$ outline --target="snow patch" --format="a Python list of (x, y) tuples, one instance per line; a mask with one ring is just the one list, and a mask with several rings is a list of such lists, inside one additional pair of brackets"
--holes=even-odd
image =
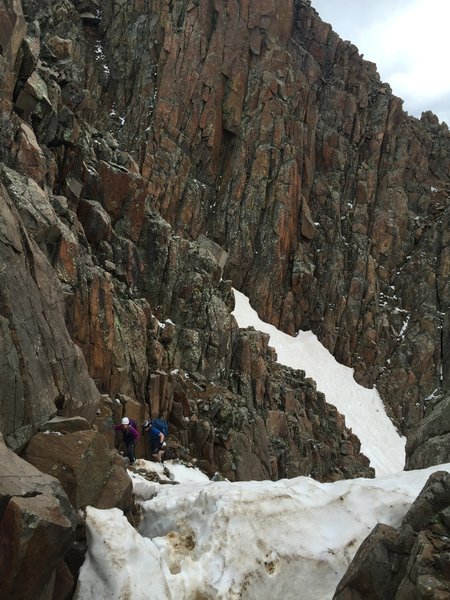
[(397, 528), (432, 471), (450, 470), (450, 463), (419, 471), (410, 471), (383, 478), (349, 480), (323, 484), (306, 477), (270, 482), (218, 482), (202, 481), (173, 485), (153, 484), (133, 474), (134, 491), (142, 508), (143, 519), (138, 533), (118, 509), (100, 510), (89, 507), (85, 510), (89, 551), (80, 572), (75, 600), (121, 599), (146, 600), (150, 597), (160, 600), (259, 600), (263, 598), (282, 598), (286, 600), (331, 600), (336, 587), (361, 543), (379, 521)]
[(356, 383), (353, 376), (354, 370), (339, 364), (311, 331), (299, 331), (296, 337), (292, 337), (261, 321), (249, 302), (248, 298), (234, 289), (235, 299), (235, 309), (233, 313), (240, 327), (244, 328), (251, 326), (270, 335), (270, 344), (277, 352), (278, 362), (292, 368), (305, 370), (307, 376), (313, 378), (317, 383), (317, 389), (326, 395), (327, 402), (334, 405), (345, 417), (346, 425), (357, 435), (361, 442), (361, 450), (370, 460), (378, 476), (402, 471), (405, 461), (405, 438), (400, 436), (386, 413), (384, 406), (376, 388), (370, 389), (365, 388)]

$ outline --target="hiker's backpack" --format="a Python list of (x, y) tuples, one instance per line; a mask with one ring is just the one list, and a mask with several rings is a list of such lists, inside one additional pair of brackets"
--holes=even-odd
[(164, 420), (159, 418), (152, 421), (152, 426), (154, 427), (164, 434), (165, 438), (169, 433), (168, 423)]

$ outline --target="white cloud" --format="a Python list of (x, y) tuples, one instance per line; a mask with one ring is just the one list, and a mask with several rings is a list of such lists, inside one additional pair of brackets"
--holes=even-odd
[(450, 108), (447, 100), (450, 96), (450, 79), (447, 74), (448, 70), (447, 61), (450, 49), (450, 38), (448, 34), (448, 24), (450, 20), (450, 2), (446, 0), (416, 0), (408, 3), (403, 0), (378, 1), (366, 0), (313, 0), (313, 5), (318, 11), (322, 19), (331, 23), (333, 28), (339, 35), (355, 44), (366, 59), (376, 63), (382, 79), (391, 85), (393, 92), (404, 100), (404, 109), (418, 118), (422, 111), (431, 110), (437, 114), (440, 119), (450, 124)]

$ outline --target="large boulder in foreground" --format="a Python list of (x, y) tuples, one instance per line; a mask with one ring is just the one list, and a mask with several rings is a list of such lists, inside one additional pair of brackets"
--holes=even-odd
[[(55, 478), (43, 473), (23, 460), (7, 448), (0, 435), (0, 598), (19, 598), (23, 600), (34, 600), (38, 598), (52, 598), (56, 579), (61, 583), (61, 577), (56, 574), (64, 569), (62, 560), (73, 542), (78, 521), (77, 516), (60, 483)], [(70, 579), (65, 587), (70, 587)]]
[(425, 599), (443, 600), (450, 597), (450, 473), (441, 471), (431, 475), (426, 484), (406, 515), (401, 525), (397, 530), (387, 525), (378, 524), (357, 552), (349, 568), (339, 584), (334, 596), (334, 600), (389, 600)]
[(90, 430), (84, 430), (63, 435), (56, 433), (38, 433), (33, 437), (24, 454), (24, 458), (42, 471), (53, 475), (60, 481), (72, 504), (78, 510), (90, 505), (100, 508), (108, 508), (117, 507), (125, 511), (132, 506), (132, 484), (124, 468), (122, 460), (116, 452), (109, 449), (105, 437), (100, 433)]

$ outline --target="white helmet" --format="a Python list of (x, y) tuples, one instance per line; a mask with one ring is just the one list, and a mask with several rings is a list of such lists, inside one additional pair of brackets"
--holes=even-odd
[(122, 425), (129, 425), (130, 422), (128, 417), (123, 417), (122, 420)]

